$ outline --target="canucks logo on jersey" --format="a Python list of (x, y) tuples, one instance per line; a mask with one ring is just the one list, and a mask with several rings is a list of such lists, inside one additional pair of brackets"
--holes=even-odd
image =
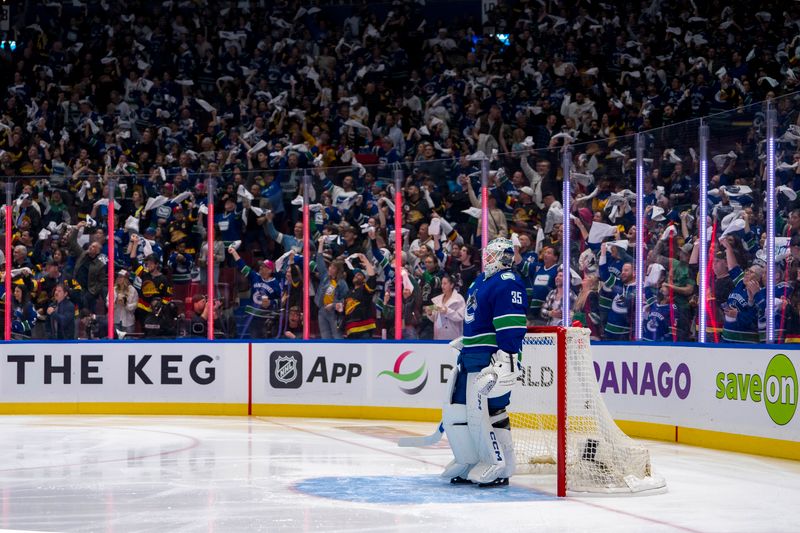
[(475, 318), (475, 313), (477, 309), (477, 290), (470, 293), (467, 300), (466, 304), (465, 315), (465, 323), (471, 323)]

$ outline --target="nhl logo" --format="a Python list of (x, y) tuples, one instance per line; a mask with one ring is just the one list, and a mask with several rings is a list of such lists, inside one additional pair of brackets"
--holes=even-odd
[(270, 356), (270, 367), (272, 370), (269, 374), (270, 385), (274, 388), (299, 388), (302, 381), (302, 355), (296, 351), (274, 351)]
[(296, 379), (297, 373), (297, 359), (293, 356), (281, 356), (275, 359), (275, 365), (274, 372), (277, 380), (283, 383), (289, 383)]

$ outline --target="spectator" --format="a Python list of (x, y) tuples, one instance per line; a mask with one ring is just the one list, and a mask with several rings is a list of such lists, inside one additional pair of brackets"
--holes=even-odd
[(480, 270), (479, 266), (474, 263), (474, 249), (468, 245), (464, 245), (460, 250), (454, 267), (449, 272), (457, 291), (461, 294), (462, 298), (465, 296), (469, 287), (476, 278)]
[(648, 303), (645, 309), (643, 332), (642, 339), (647, 341), (664, 342), (673, 342), (678, 336), (677, 330), (678, 326), (678, 309), (675, 303), (670, 302), (669, 293), (669, 284), (664, 282), (663, 278), (654, 289), (652, 297), (648, 299)]
[(530, 325), (544, 325), (551, 318), (541, 316), (541, 309), (547, 296), (556, 286), (555, 279), (557, 275), (559, 266), (557, 262), (560, 254), (556, 247), (548, 246), (542, 249), (542, 261), (537, 267), (534, 273), (528, 277), (527, 284), (532, 286), (532, 295), (529, 305), (528, 321)]
[[(64, 283), (81, 312), (104, 315), (106, 261), (137, 275), (132, 283), (141, 296), (135, 327), (141, 331), (153, 297), (185, 299), (206, 282), (208, 260), (212, 260), (217, 298), (225, 301), (218, 323), (237, 323), (252, 301), (235, 299), (238, 274), (224, 248), (240, 240), (245, 261), (276, 259), (290, 248), (301, 254), (303, 229), (315, 240), (327, 225), (342, 233), (326, 250), (333, 262), (369, 249), (359, 226), (372, 224), (380, 247), (393, 248), (395, 217), (404, 228), (398, 237), (414, 268), (431, 253), (464, 293), (479, 266), (466, 259), (460, 277), (461, 244), (479, 247), (481, 232), (492, 237), (518, 233), (521, 260), (517, 264), (532, 297), (537, 280), (548, 281), (542, 302), (555, 284), (538, 259), (548, 247), (561, 258), (562, 188), (565, 178), (572, 183), (571, 265), (585, 277), (593, 276), (574, 263), (587, 249), (601, 264), (601, 323), (605, 323), (624, 261), (635, 254), (634, 237), (641, 230), (649, 260), (670, 267), (681, 340), (692, 338), (697, 311), (696, 265), (697, 205), (707, 200), (714, 247), (728, 216), (743, 213), (744, 228), (736, 254), (743, 272), (765, 260), (756, 256), (767, 227), (761, 199), (765, 193), (765, 108), (759, 102), (769, 99), (777, 113), (778, 236), (793, 237), (800, 226), (796, 196), (800, 186), (799, 103), (787, 95), (798, 89), (798, 48), (782, 28), (800, 19), (800, 12), (775, 4), (748, 18), (749, 5), (735, 0), (720, 11), (711, 5), (609, 3), (559, 11), (510, 1), (487, 13), (486, 25), (451, 17), (443, 26), (419, 24), (440, 18), (440, 3), (394, 2), (391, 13), (371, 3), (344, 25), (338, 8), (323, 2), (315, 12), (295, 12), (292, 3), (169, 3), (150, 10), (137, 3), (121, 0), (108, 8), (30, 5), (15, 12), (7, 38), (20, 43), (16, 50), (0, 50), (0, 75), (7, 88), (0, 114), (0, 170), (14, 182), (12, 268), (30, 268), (32, 279), (45, 283), (30, 290), (34, 306), (43, 312), (56, 283)], [(709, 198), (698, 198), (697, 117), (713, 112)], [(634, 137), (642, 134), (647, 227), (634, 229), (636, 171)], [(490, 164), (488, 228), (479, 228), (479, 178), (483, 159)], [(310, 228), (302, 227), (297, 196), (303, 174), (313, 174)], [(276, 283), (292, 307), (302, 273), (296, 261)], [(372, 304), (380, 311), (395, 266), (381, 265)], [(658, 239), (669, 224), (676, 225), (673, 256)], [(394, 177), (403, 179), (404, 206), (394, 213)], [(564, 177), (561, 162), (567, 145), (572, 153), (572, 174)], [(204, 243), (212, 209), (217, 242)], [(784, 269), (785, 284), (796, 286), (796, 265)], [(438, 217), (453, 226), (439, 234), (429, 228)], [(591, 317), (595, 298), (587, 291), (582, 302)], [(423, 318), (414, 333), (430, 334), (430, 320)], [(108, 258), (108, 235), (117, 241), (115, 258)], [(115, 232), (108, 228), (109, 207), (117, 212)], [(719, 275), (711, 281), (722, 293), (726, 283)], [(619, 233), (597, 236), (604, 224)], [(80, 32), (63, 20), (83, 20)], [(529, 319), (543, 323), (535, 304)], [(45, 320), (30, 332), (36, 338), (45, 328)], [(701, 18), (707, 18), (715, 31), (704, 31)], [(786, 334), (797, 327), (789, 312)], [(627, 251), (611, 244), (628, 239)], [(153, 254), (153, 269), (143, 268)]]
[[(422, 311), (420, 292), (415, 280), (404, 271), (402, 277), (402, 323), (401, 339), (414, 340), (419, 338), (419, 327)], [(384, 295), (383, 310), (388, 338), (394, 338), (395, 324), (395, 319), (394, 292), (386, 290)]]
[(730, 277), (733, 283), (733, 288), (722, 305), (725, 318), (721, 337), (723, 342), (736, 343), (758, 343), (758, 312), (754, 300), (760, 286), (759, 281), (762, 275), (762, 269), (758, 266), (753, 266), (744, 271), (740, 266), (735, 247), (740, 244), (736, 237), (731, 236), (721, 238), (721, 245), (725, 250), (728, 269)]
[(432, 298), (432, 303), (429, 309), (429, 319), (434, 323), (434, 340), (451, 340), (461, 336), (463, 327), (464, 315), (466, 304), (463, 296), (455, 290), (455, 285), (452, 279), (448, 274), (441, 277), (441, 283), (442, 293)]
[(630, 340), (632, 315), (635, 304), (635, 271), (632, 263), (626, 261), (622, 266), (618, 284), (613, 285), (610, 311), (604, 329), (604, 339), (617, 341)]
[(104, 301), (106, 295), (108, 280), (107, 257), (101, 254), (102, 250), (102, 244), (96, 240), (92, 240), (84, 252), (77, 243), (79, 231), (87, 226), (85, 222), (80, 222), (76, 228), (71, 233), (69, 239), (70, 252), (77, 258), (74, 269), (74, 277), (83, 289), (82, 294), (84, 307), (92, 312), (97, 312), (97, 300)]
[[(564, 283), (563, 271), (560, 268), (555, 277), (555, 288), (550, 291), (544, 301), (541, 308), (540, 315), (543, 320), (547, 320), (547, 326), (558, 326), (563, 325), (562, 310)], [(570, 300), (570, 307), (572, 309), (576, 298), (574, 293), (569, 288), (567, 289)]]
[(296, 306), (289, 307), (287, 324), (283, 334), (284, 337), (291, 339), (297, 339), (302, 338), (303, 332), (302, 314), (300, 308)]
[(67, 289), (62, 285), (56, 285), (54, 292), (54, 299), (48, 306), (46, 311), (50, 322), (50, 338), (54, 340), (71, 340), (75, 338), (76, 318), (75, 313), (76, 309), (74, 304), (67, 299)]
[[(211, 312), (211, 306), (207, 296), (203, 294), (195, 294), (192, 298), (192, 311), (190, 315), (189, 328), (188, 333), (190, 337), (199, 338), (207, 338), (208, 334), (208, 319)], [(223, 304), (221, 300), (214, 300), (215, 317), (217, 316)]]
[(174, 305), (170, 302), (165, 302), (160, 296), (155, 296), (150, 301), (150, 305), (151, 311), (146, 314), (144, 321), (144, 336), (147, 338), (162, 338), (175, 337), (177, 333), (177, 314)]
[(352, 256), (359, 264), (353, 268), (353, 286), (348, 293), (344, 303), (344, 324), (345, 336), (349, 339), (363, 339), (371, 337), (372, 331), (376, 328), (375, 313), (375, 308), (372, 302), (372, 296), (376, 289), (376, 273), (373, 265), (364, 254), (359, 253)]
[(18, 339), (29, 339), (33, 328), (36, 324), (37, 314), (30, 300), (28, 289), (22, 285), (15, 285), (13, 292), (11, 329), (13, 338)]
[(342, 262), (332, 261), (326, 266), (326, 262), (323, 251), (326, 237), (321, 235), (318, 240), (318, 248), (316, 260), (316, 267), (320, 279), (318, 287), (315, 293), (315, 303), (319, 309), (318, 318), (320, 338), (327, 339), (342, 339), (342, 319), (344, 311), (344, 303), (349, 291), (344, 275), (344, 266)]
[[(507, 237), (508, 233), (507, 220), (503, 211), (498, 208), (496, 198), (492, 196), (488, 198), (488, 211), (487, 216), (488, 224), (487, 228), (488, 240), (490, 241), (498, 237)], [(470, 201), (473, 207), (477, 208), (481, 208), (481, 201), (476, 195), (473, 188), (471, 180), (467, 180), (467, 184)], [(481, 221), (478, 222), (478, 235), (481, 235)]]
[(598, 278), (596, 274), (587, 274), (582, 280), (581, 289), (576, 298), (573, 307), (573, 320), (579, 321), (583, 326), (590, 329), (592, 340), (601, 340), (603, 331), (603, 324), (600, 318), (598, 294)]
[(246, 306), (248, 332), (251, 338), (267, 338), (274, 336), (273, 329), (277, 328), (278, 324), (276, 320), (281, 298), (281, 288), (279, 280), (274, 276), (275, 266), (271, 260), (260, 261), (258, 273), (254, 272), (239, 255), (233, 246), (228, 248), (228, 253), (232, 256), (241, 272), (248, 280), (250, 284), (250, 304)]
[(114, 290), (114, 315), (115, 329), (119, 332), (127, 334), (135, 332), (135, 313), (138, 303), (138, 295), (136, 289), (131, 285), (129, 273), (125, 270), (120, 270), (116, 275)]

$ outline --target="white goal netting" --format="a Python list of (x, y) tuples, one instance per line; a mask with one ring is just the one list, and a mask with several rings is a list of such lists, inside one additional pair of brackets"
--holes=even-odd
[[(589, 330), (582, 328), (562, 328), (566, 351), (566, 460), (566, 489), (573, 492), (625, 493), (651, 491), (665, 488), (664, 479), (652, 474), (648, 450), (622, 432), (612, 418), (601, 396), (595, 376), (589, 341)], [(519, 473), (556, 473), (558, 453), (557, 423), (558, 419), (559, 333), (553, 328), (542, 328), (547, 331), (529, 331), (524, 340), (522, 352), (523, 382), (514, 389), (509, 409)]]

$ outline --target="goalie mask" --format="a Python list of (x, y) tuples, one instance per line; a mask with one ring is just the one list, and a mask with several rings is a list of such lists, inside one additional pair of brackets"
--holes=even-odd
[(513, 265), (514, 255), (513, 245), (511, 240), (503, 238), (497, 238), (489, 242), (482, 255), (484, 272), (487, 279), (498, 271), (510, 269)]

